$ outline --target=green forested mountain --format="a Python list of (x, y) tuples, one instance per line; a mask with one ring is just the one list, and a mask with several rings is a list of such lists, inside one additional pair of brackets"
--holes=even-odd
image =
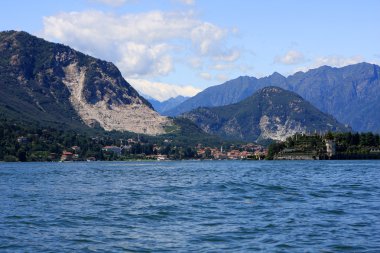
[(331, 116), (322, 112), (306, 101), (300, 96), (292, 92), (276, 87), (271, 86), (261, 89), (248, 98), (238, 103), (230, 105), (217, 107), (207, 108), (202, 107), (181, 115), (183, 117), (191, 120), (199, 126), (206, 132), (216, 134), (224, 138), (231, 139), (237, 139), (249, 141), (258, 141), (268, 139), (279, 140), (283, 140), (297, 132), (304, 132), (349, 131), (349, 128), (338, 122)]

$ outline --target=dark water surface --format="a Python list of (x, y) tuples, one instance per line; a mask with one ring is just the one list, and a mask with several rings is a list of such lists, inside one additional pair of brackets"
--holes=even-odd
[(380, 252), (380, 161), (283, 161), (279, 162), (259, 161), (219, 161), (197, 162), (105, 162), (83, 163), (0, 163), (0, 252), (216, 252)]

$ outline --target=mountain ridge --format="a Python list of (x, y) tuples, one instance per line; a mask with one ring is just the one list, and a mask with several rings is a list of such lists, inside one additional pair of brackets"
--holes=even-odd
[(172, 97), (162, 102), (155, 99), (151, 97), (147, 99), (156, 111), (160, 113), (162, 115), (167, 116), (166, 113), (168, 111), (175, 107), (181, 103), (187, 100), (189, 97), (179, 95), (175, 97)]
[(308, 132), (321, 131), (325, 132), (330, 131), (349, 131), (350, 129), (337, 121), (330, 115), (323, 113), (309, 103), (296, 93), (273, 86), (269, 86), (259, 90), (249, 97), (237, 103), (218, 107), (201, 107), (180, 115), (180, 116), (191, 120), (207, 133), (216, 134), (227, 139), (235, 139), (251, 141), (259, 141), (268, 139), (279, 140), (283, 141), (288, 137), (300, 132)]
[(375, 95), (380, 93), (380, 66), (364, 62), (339, 68), (336, 67), (324, 66), (304, 72), (298, 72), (286, 77), (276, 72), (269, 76), (261, 78), (242, 76), (219, 85), (213, 86), (208, 88), (169, 111), (167, 114), (173, 116), (189, 111), (198, 107), (209, 107), (227, 105), (241, 101), (251, 95), (256, 91), (264, 87), (271, 86), (275, 86), (295, 92), (299, 94), (323, 112), (331, 114), (341, 122), (352, 126), (355, 131), (367, 131), (380, 132), (380, 115), (376, 112), (380, 111), (380, 97)]
[(106, 130), (128, 131), (153, 135), (165, 133), (165, 127), (173, 124), (171, 120), (158, 114), (153, 109), (152, 105), (135, 90), (122, 76), (120, 72), (114, 64), (91, 57), (61, 44), (49, 42), (24, 32), (14, 31), (0, 32), (0, 52), (2, 56), (0, 63), (0, 94), (1, 98), (0, 105), (0, 113), (15, 117), (36, 120), (45, 124), (63, 125), (79, 127), (83, 124), (92, 127), (100, 127)]

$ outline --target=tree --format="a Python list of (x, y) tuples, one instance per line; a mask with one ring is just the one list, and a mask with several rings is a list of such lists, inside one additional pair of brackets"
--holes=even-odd
[(11, 155), (5, 155), (4, 157), (4, 161), (7, 162), (16, 162), (17, 160), (17, 158), (15, 156)]
[(334, 137), (331, 131), (328, 131), (325, 136), (325, 139), (329, 140), (333, 140), (334, 138)]
[(361, 133), (360, 136), (360, 146), (364, 147), (368, 146), (367, 135), (365, 133)]
[(371, 147), (376, 146), (376, 141), (375, 137), (372, 132), (368, 132), (370, 133), (366, 133), (367, 145)]
[(360, 141), (360, 137), (359, 133), (355, 133), (352, 137), (351, 142), (350, 140), (350, 145), (356, 146), (359, 145)]
[(186, 158), (194, 158), (195, 156), (195, 151), (191, 148), (189, 147), (185, 149), (184, 156)]
[(275, 155), (281, 151), (281, 150), (285, 148), (285, 144), (282, 142), (278, 142), (280, 143), (273, 143), (269, 145), (268, 150), (268, 159), (271, 160), (273, 159)]
[(205, 158), (210, 159), (211, 157), (211, 151), (208, 147), (205, 151)]
[(27, 158), (26, 151), (22, 149), (20, 149), (19, 151), (18, 149), (17, 156), (18, 160), (22, 162), (28, 161), (27, 160)]

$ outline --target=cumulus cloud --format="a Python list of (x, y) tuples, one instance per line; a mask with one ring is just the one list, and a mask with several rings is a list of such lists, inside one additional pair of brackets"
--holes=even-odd
[(129, 76), (136, 76), (136, 72), (139, 75), (148, 75), (153, 73), (159, 75), (165, 75), (169, 73), (173, 68), (172, 60), (171, 56), (167, 53), (170, 47), (165, 43), (149, 46), (142, 44), (132, 42), (128, 42), (120, 46), (119, 51), (123, 57), (116, 64)]
[[(134, 14), (117, 15), (100, 11), (85, 11), (81, 12), (70, 12), (62, 13), (52, 16), (44, 17), (44, 23), (43, 36), (48, 39), (67, 44), (79, 50), (100, 58), (115, 62), (125, 76), (129, 78), (143, 78), (166, 75), (174, 70), (173, 58), (176, 57), (176, 61), (188, 63), (190, 58), (195, 59), (192, 64), (201, 67), (202, 61), (225, 62), (232, 62), (237, 60), (241, 53), (236, 49), (224, 48), (225, 42), (230, 32), (211, 23), (200, 20), (191, 12), (168, 12), (156, 11)], [(122, 0), (98, 0), (102, 1), (117, 2)], [(186, 56), (179, 60), (181, 54)]]
[[(218, 57), (220, 49), (216, 44), (222, 40), (226, 36), (227, 31), (220, 28), (210, 23), (204, 22), (192, 28), (190, 32), (190, 39), (192, 40), (193, 44), (198, 50), (202, 56), (208, 55), (210, 53)], [(223, 57), (223, 54), (219, 55)]]
[(186, 96), (194, 96), (202, 90), (189, 85), (187, 86), (180, 86), (169, 84), (158, 82), (153, 82), (141, 79), (128, 79), (128, 82), (139, 92), (147, 95), (155, 99), (160, 101), (164, 101), (172, 97), (175, 97), (179, 95)]
[(277, 63), (288, 65), (292, 65), (301, 63), (305, 60), (304, 56), (301, 52), (294, 50), (290, 50), (284, 55), (275, 57), (274, 62)]
[(295, 72), (300, 71), (308, 71), (306, 70), (317, 68), (325, 65), (333, 67), (342, 67), (353, 64), (359, 63), (364, 61), (364, 57), (359, 55), (348, 57), (334, 55), (332, 56), (328, 56), (318, 57), (314, 59), (312, 63), (308, 66), (302, 67), (296, 69)]

